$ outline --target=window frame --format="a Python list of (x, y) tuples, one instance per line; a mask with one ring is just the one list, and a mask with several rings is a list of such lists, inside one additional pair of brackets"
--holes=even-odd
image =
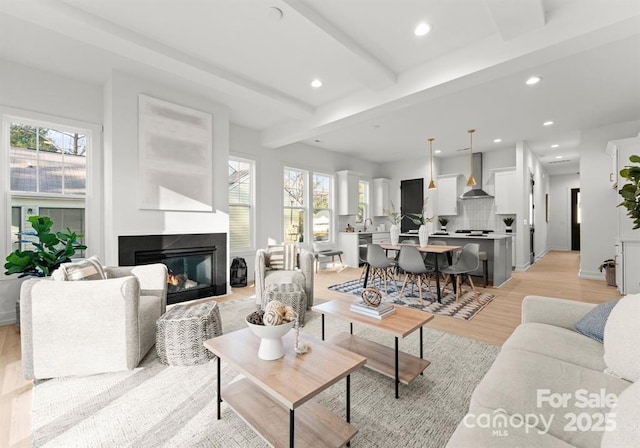
[[(289, 166), (285, 166), (282, 171), (282, 182), (283, 182), (281, 191), (283, 203), (282, 215), (283, 219), (282, 224), (281, 235), (284, 242), (289, 242), (285, 233), (286, 229), (285, 228), (284, 215), (287, 210), (295, 210), (302, 211), (304, 216), (303, 223), (304, 228), (302, 234), (303, 240), (303, 244), (308, 242), (309, 216), (309, 181), (310, 171), (302, 168), (296, 168)], [(303, 185), (302, 197), (304, 201), (302, 206), (284, 205), (284, 186), (285, 172), (287, 171), (296, 171), (302, 173)]]
[[(371, 205), (370, 194), (370, 183), (368, 180), (360, 179), (358, 181), (358, 213), (356, 216), (356, 223), (361, 224), (365, 222), (365, 220), (370, 218), (370, 209)], [(360, 185), (364, 185), (364, 202), (360, 202)], [(362, 205), (363, 212), (361, 217), (359, 212)]]
[[(321, 242), (336, 242), (334, 223), (334, 218), (335, 208), (334, 204), (335, 200), (335, 176), (331, 175), (332, 174), (315, 171), (311, 173), (311, 179), (312, 179), (310, 191), (310, 208), (311, 232), (310, 239), (311, 243), (315, 243), (313, 232), (313, 214), (314, 210), (327, 210), (329, 213), (329, 238), (325, 241), (318, 241)], [(314, 184), (313, 180), (317, 176), (321, 176), (329, 178), (329, 189), (328, 208), (317, 208), (313, 207)]]
[[(6, 217), (0, 220), (0, 244), (5, 248), (6, 254), (13, 251), (11, 239), (11, 201), (12, 197), (71, 199), (84, 199), (85, 219), (85, 243), (88, 248), (86, 252), (103, 258), (104, 254), (103, 186), (102, 146), (103, 134), (102, 125), (43, 113), (24, 110), (0, 105), (0, 174), (0, 209), (7, 212), (1, 214)], [(87, 159), (86, 166), (86, 186), (84, 195), (74, 195), (54, 193), (20, 192), (12, 192), (10, 182), (10, 123), (19, 123), (68, 131), (81, 131), (86, 137)], [(0, 278), (5, 277), (1, 272)]]
[(242, 163), (248, 163), (250, 166), (250, 195), (249, 204), (235, 203), (231, 202), (228, 198), (228, 203), (229, 211), (232, 206), (243, 207), (249, 208), (249, 228), (250, 226), (249, 236), (250, 246), (242, 248), (232, 248), (230, 236), (231, 229), (229, 229), (229, 250), (231, 254), (237, 254), (254, 253), (256, 249), (256, 167), (256, 160), (244, 157), (229, 154), (228, 162), (235, 161)]

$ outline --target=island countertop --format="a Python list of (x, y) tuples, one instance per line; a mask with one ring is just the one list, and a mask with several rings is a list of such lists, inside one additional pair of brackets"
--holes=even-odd
[[(450, 233), (446, 235), (442, 234), (435, 234), (433, 233), (428, 236), (431, 238), (448, 238), (471, 239), (493, 240), (510, 238), (515, 234), (504, 234), (491, 232), (486, 234), (480, 235), (474, 235), (466, 233)], [(402, 234), (402, 236), (417, 236), (417, 234)]]

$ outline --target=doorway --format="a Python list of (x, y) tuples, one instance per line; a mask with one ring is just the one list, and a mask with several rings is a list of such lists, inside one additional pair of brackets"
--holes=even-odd
[(534, 264), (535, 260), (535, 250), (534, 246), (535, 236), (535, 217), (534, 188), (535, 184), (534, 177), (533, 173), (530, 173), (530, 180), (529, 203), (530, 207), (529, 208), (530, 240), (530, 265)]
[[(421, 214), (423, 205), (424, 179), (419, 177), (419, 179), (401, 180), (400, 186), (401, 192), (401, 206), (400, 211), (402, 216), (409, 214)], [(418, 229), (419, 226), (415, 224), (409, 219), (405, 217), (402, 219), (401, 226), (401, 232), (404, 233), (413, 230)]]
[(572, 188), (571, 191), (571, 251), (580, 251), (580, 223), (581, 219), (580, 200), (580, 188)]

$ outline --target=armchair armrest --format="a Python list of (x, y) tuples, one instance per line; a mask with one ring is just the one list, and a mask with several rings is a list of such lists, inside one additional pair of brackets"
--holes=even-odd
[(115, 278), (120, 278), (128, 276), (135, 276), (138, 280), (140, 287), (140, 295), (147, 296), (155, 296), (160, 298), (161, 302), (161, 315), (166, 312), (167, 292), (167, 267), (161, 263), (154, 263), (154, 264), (131, 266), (107, 267), (105, 269), (108, 279)]
[(23, 283), (21, 290), (21, 330), (23, 373), (26, 379), (81, 375), (131, 369), (137, 365), (139, 359), (138, 318), (139, 296), (139, 282), (134, 276), (103, 280), (81, 281), (59, 281), (31, 279)]
[(522, 306), (522, 323), (543, 323), (574, 330), (577, 322), (597, 305), (593, 304), (563, 299), (539, 296), (526, 296), (523, 301)]

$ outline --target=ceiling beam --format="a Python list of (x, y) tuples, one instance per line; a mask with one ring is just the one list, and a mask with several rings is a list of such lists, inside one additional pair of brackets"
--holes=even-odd
[(545, 12), (542, 0), (484, 0), (486, 6), (500, 34), (505, 41), (515, 38), (521, 35), (545, 26)]
[(344, 32), (339, 29), (316, 11), (300, 0), (281, 0), (297, 13), (319, 29), (355, 56), (360, 66), (358, 71), (358, 75), (361, 81), (368, 87), (373, 90), (380, 90), (391, 86), (396, 83), (397, 76), (393, 71)]
[(128, 29), (57, 0), (49, 0), (38, 2), (0, 2), (0, 11), (58, 33), (76, 39), (82, 35), (82, 41), (121, 56), (202, 85), (251, 101), (263, 102), (265, 99), (278, 105), (281, 111), (293, 119), (303, 119), (312, 116), (315, 111), (314, 107), (282, 92), (209, 63), (162, 44)]

